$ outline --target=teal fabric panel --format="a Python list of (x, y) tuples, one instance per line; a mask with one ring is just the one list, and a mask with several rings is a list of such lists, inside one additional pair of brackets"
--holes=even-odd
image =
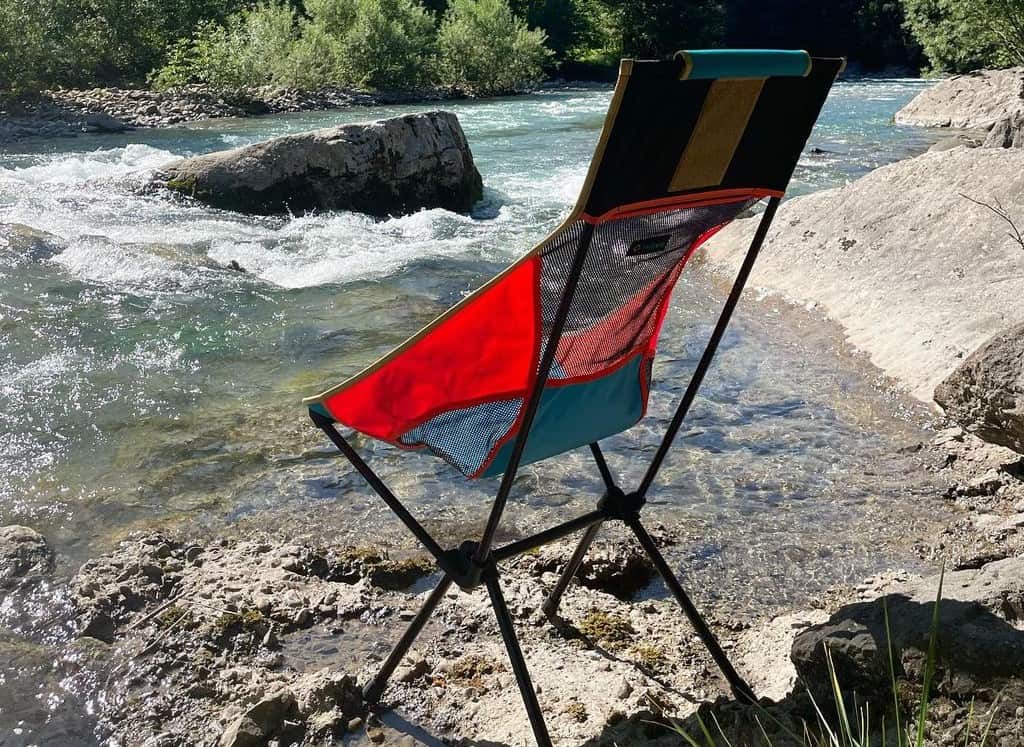
[(806, 76), (811, 68), (811, 61), (807, 52), (799, 50), (777, 50), (745, 49), (743, 50), (705, 50), (685, 51), (680, 53), (692, 66), (688, 79), (751, 78), (758, 78), (778, 76)]
[(326, 409), (322, 404), (318, 403), (313, 403), (308, 406), (308, 408), (311, 412), (315, 412), (322, 416), (334, 421), (333, 417)]
[[(644, 405), (640, 383), (640, 374), (643, 357), (639, 354), (620, 368), (604, 377), (581, 383), (561, 386), (549, 386), (545, 388), (524, 452), (521, 464), (535, 462), (596, 441), (627, 429), (633, 425), (642, 417)], [(501, 447), (494, 460), (482, 476), (491, 477), (504, 473), (516, 439), (512, 438)]]

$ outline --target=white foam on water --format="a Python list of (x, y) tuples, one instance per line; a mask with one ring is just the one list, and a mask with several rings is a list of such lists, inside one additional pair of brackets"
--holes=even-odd
[(79, 279), (116, 286), (138, 292), (143, 291), (157, 292), (177, 290), (195, 286), (198, 279), (196, 273), (180, 262), (139, 248), (126, 246), (109, 241), (103, 237), (89, 236), (72, 240), (66, 249), (49, 261), (62, 267)]
[(468, 251), (481, 241), (479, 221), (441, 209), (433, 209), (383, 221), (353, 213), (337, 213), (294, 218), (279, 230), (241, 240), (233, 236), (214, 240), (207, 256), (223, 265), (235, 260), (258, 278), (282, 287), (297, 288), (332, 283), (342, 283), (383, 277), (398, 271), (413, 261), (427, 257), (456, 256)]
[(30, 184), (73, 184), (97, 179), (123, 176), (136, 172), (155, 169), (175, 159), (176, 155), (168, 151), (142, 144), (130, 144), (123, 148), (101, 149), (85, 153), (65, 154), (50, 157), (35, 165), (17, 168), (0, 168), (0, 188), (16, 189), (15, 181)]

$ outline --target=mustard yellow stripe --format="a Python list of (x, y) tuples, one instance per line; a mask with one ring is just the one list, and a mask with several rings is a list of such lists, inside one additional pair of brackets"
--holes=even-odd
[(723, 180), (762, 91), (765, 78), (752, 79), (724, 79), (715, 81), (707, 94), (695, 127), (679, 161), (669, 185), (669, 192), (719, 186)]

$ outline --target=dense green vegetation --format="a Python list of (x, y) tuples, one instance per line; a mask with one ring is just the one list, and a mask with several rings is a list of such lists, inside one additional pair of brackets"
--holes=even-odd
[(904, 0), (907, 25), (920, 42), (929, 61), (936, 69), (962, 72), (984, 67), (1004, 67), (1012, 65), (1024, 65), (1024, 0)]
[(330, 85), (388, 88), (453, 86), (472, 94), (489, 95), (520, 90), (552, 72), (568, 76), (611, 73), (619, 56), (655, 57), (683, 48), (722, 46), (804, 48), (819, 54), (845, 55), (866, 71), (892, 66), (956, 71), (1024, 63), (1024, 0), (729, 0), (258, 0), (101, 0), (1, 0), (0, 5), (0, 91), (28, 92), (51, 86), (134, 85), (174, 86), (195, 82), (226, 88), (267, 84), (312, 88)]

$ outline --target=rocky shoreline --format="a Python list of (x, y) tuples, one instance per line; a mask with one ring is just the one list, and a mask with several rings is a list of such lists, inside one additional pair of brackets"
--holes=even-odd
[[(105, 682), (98, 718), (98, 738), (122, 745), (218, 745), (225, 747), (258, 744), (440, 744), (525, 744), (527, 725), (484, 591), (448, 593), (437, 618), (393, 679), (381, 710), (368, 711), (358, 694), (437, 579), (427, 558), (414, 552), (399, 558), (373, 547), (319, 547), (252, 532), (198, 541), (169, 532), (142, 532), (82, 566), (66, 587), (74, 631), (59, 655), (81, 677)], [(767, 727), (775, 744), (787, 744), (785, 730), (816, 722), (814, 706), (797, 678), (820, 700), (828, 698), (821, 643), (827, 640), (846, 687), (883, 708), (889, 700), (887, 670), (878, 670), (880, 598), (900, 612), (896, 633), (902, 684), (911, 709), (930, 623), (926, 600), (934, 597), (936, 579), (918, 579), (894, 570), (852, 588), (829, 589), (814, 607), (742, 624), (714, 606), (704, 611), (737, 665), (763, 699), (757, 710), (735, 703), (712, 662), (672, 601), (648, 590), (658, 588), (654, 568), (620, 530), (612, 526), (600, 539), (554, 621), (545, 617), (540, 604), (572, 549), (572, 542), (556, 543), (502, 565), (502, 583), (557, 745), (679, 744), (671, 725), (700, 733), (693, 713), (714, 714), (735, 744), (755, 744), (755, 716), (767, 712), (775, 725)], [(957, 508), (954, 519), (928, 546), (915, 548), (920, 557), (947, 564), (943, 638), (953, 647), (937, 681), (929, 744), (946, 744), (963, 733), (972, 697), (976, 720), (996, 708), (992, 744), (1011, 747), (1024, 731), (1024, 683), (1001, 648), (1024, 639), (1024, 462), (1015, 453), (985, 444), (956, 427), (919, 446), (948, 485), (944, 497)], [(25, 527), (0, 528), (0, 578), (13, 605), (53, 572), (53, 557), (43, 538)], [(670, 547), (679, 541), (670, 528), (655, 527), (657, 543)]]
[(61, 89), (43, 92), (36, 97), (7, 102), (0, 101), (0, 144), (36, 137), (72, 137), (83, 133), (120, 132), (141, 127), (161, 127), (221, 117), (245, 117), (279, 113), (433, 102), (464, 98), (464, 94), (447, 89), (369, 92), (345, 88), (330, 88), (308, 91), (267, 86), (251, 89), (224, 91), (201, 85), (192, 85), (166, 91), (112, 88), (80, 89)]

